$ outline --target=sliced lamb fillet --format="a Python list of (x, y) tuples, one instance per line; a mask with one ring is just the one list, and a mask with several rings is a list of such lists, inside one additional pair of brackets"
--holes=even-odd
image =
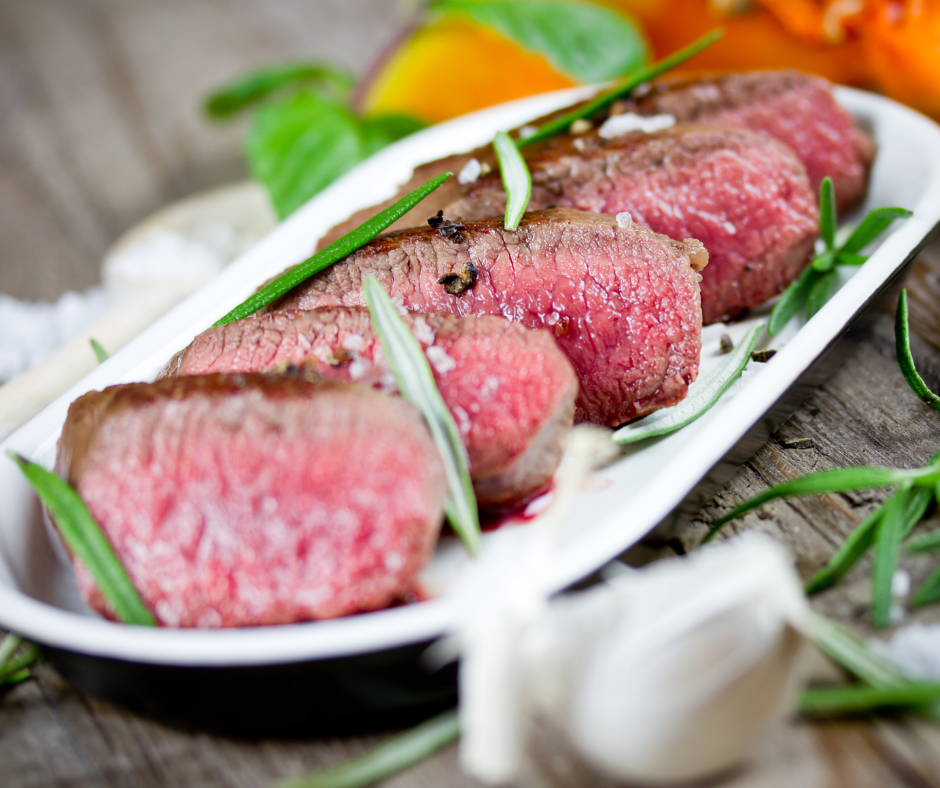
[[(517, 508), (547, 488), (561, 458), (564, 443), (573, 421), (578, 378), (548, 331), (532, 331), (498, 316), (461, 317), (439, 313), (424, 315), (411, 313), (403, 317), (428, 356), (439, 391), (457, 424), (467, 448), (474, 487), (479, 505), (492, 511)], [(293, 310), (257, 315), (206, 331), (174, 359), (168, 373), (182, 375), (283, 370), (287, 364), (305, 368), (322, 378), (373, 383), (394, 388), (389, 367), (366, 309), (357, 307), (338, 307), (301, 311)]]
[[(747, 131), (693, 126), (678, 126), (650, 134), (636, 132), (608, 139), (593, 131), (578, 136), (566, 135), (533, 146), (525, 155), (532, 175), (531, 211), (554, 205), (608, 214), (629, 213), (634, 220), (674, 239), (695, 238), (702, 242), (710, 255), (701, 286), (703, 322), (711, 323), (734, 316), (769, 299), (784, 289), (806, 265), (817, 236), (818, 213), (816, 198), (807, 181), (805, 168), (789, 149), (768, 136)], [(476, 219), (505, 213), (505, 193), (498, 171), (465, 186), (464, 197), (443, 210), (448, 219)]]
[[(362, 276), (374, 275), (397, 302), (412, 310), (467, 315), (501, 315), (528, 328), (549, 328), (575, 368), (580, 384), (576, 418), (615, 426), (680, 401), (697, 374), (700, 349), (701, 313), (697, 271), (707, 263), (707, 251), (695, 240), (676, 242), (637, 225), (621, 226), (613, 217), (570, 210), (555, 210), (526, 214), (517, 231), (506, 231), (500, 219), (465, 222), (462, 243), (427, 226), (381, 237), (291, 291), (275, 309), (309, 309), (328, 306), (363, 306)], [(447, 276), (471, 285), (457, 296), (448, 292)]]
[[(651, 83), (646, 93), (634, 99), (616, 102), (610, 110), (614, 115), (632, 112), (641, 115), (673, 114), (677, 122), (740, 128), (768, 134), (792, 149), (806, 167), (814, 196), (823, 177), (827, 175), (833, 179), (840, 213), (850, 209), (863, 199), (876, 149), (874, 141), (835, 99), (831, 84), (824, 79), (795, 71), (766, 71), (701, 76), (693, 78), (664, 78)], [(498, 168), (491, 144), (420, 165), (397, 195), (382, 203), (359, 211), (329, 231), (317, 244), (321, 248), (350, 231), (382, 209), (443, 171), (461, 172), (471, 160), (476, 159), (483, 169), (492, 171)], [(430, 215), (462, 197), (463, 185), (454, 177), (392, 226), (392, 231), (418, 226)], [(572, 107), (568, 107), (525, 125), (537, 125)], [(598, 127), (609, 115), (603, 113), (595, 119)]]
[[(178, 627), (224, 627), (285, 623), (338, 616), (385, 607), (411, 589), (416, 576), (431, 556), (442, 521), (445, 481), (440, 457), (418, 413), (409, 403), (366, 387), (332, 382), (318, 384), (285, 376), (213, 375), (116, 386), (84, 395), (71, 405), (59, 447), (57, 470), (73, 484), (103, 529), (144, 600), (162, 625)], [(106, 615), (112, 613), (87, 570), (76, 560), (78, 585), (89, 606)]]

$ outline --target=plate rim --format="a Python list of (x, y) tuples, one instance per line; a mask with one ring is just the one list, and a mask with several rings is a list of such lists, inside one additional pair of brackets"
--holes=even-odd
[[(182, 630), (133, 627), (74, 613), (30, 597), (20, 590), (0, 585), (0, 625), (40, 644), (87, 655), (150, 664), (206, 667), (268, 665), (317, 660), (378, 651), (435, 639), (447, 631), (454, 609), (448, 598), (331, 620), (225, 630)], [(848, 327), (878, 289), (892, 278), (940, 222), (940, 126), (917, 112), (884, 97), (851, 88), (836, 87), (836, 97), (852, 111), (900, 116), (911, 135), (933, 137), (933, 180), (929, 181), (911, 219), (898, 228), (820, 312), (760, 372), (767, 383), (756, 395), (738, 403), (734, 419), (713, 419), (694, 435), (687, 449), (693, 458), (683, 483), (660, 478), (642, 493), (648, 510), (661, 513), (652, 525), (626, 539), (621, 532), (588, 549), (574, 550), (552, 565), (551, 586), (559, 590), (592, 572), (628, 547), (671, 511)], [(181, 346), (244, 298), (266, 274), (251, 267), (280, 237), (304, 235), (299, 230), (318, 210), (331, 217), (330, 205), (367, 182), (371, 173), (385, 166), (400, 174), (408, 172), (393, 161), (404, 150), (441, 147), (443, 137), (469, 138), (473, 129), (507, 129), (597, 91), (597, 85), (541, 94), (492, 107), (429, 128), (386, 148), (324, 190), (225, 270), (220, 277), (179, 305), (0, 444), (0, 452), (11, 449), (39, 458), (57, 440), (68, 404), (86, 391), (143, 377), (139, 374), (169, 344), (177, 340)], [(605, 520), (617, 520), (627, 502)], [(312, 223), (328, 229), (332, 219)], [(365, 202), (372, 205), (376, 198), (373, 191)], [(428, 159), (442, 155), (433, 149)], [(223, 278), (228, 289), (218, 287)]]

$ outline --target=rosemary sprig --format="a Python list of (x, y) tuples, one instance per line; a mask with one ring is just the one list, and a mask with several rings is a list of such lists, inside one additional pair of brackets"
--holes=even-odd
[[(940, 449), (923, 468), (912, 470), (885, 468), (844, 468), (810, 474), (771, 488), (732, 510), (714, 524), (704, 541), (710, 540), (724, 524), (763, 503), (781, 497), (844, 491), (897, 485), (898, 489), (880, 506), (860, 523), (826, 565), (805, 584), (806, 594), (817, 593), (831, 586), (844, 576), (874, 543), (875, 549), (872, 572), (873, 590), (872, 616), (876, 627), (887, 627), (892, 602), (891, 583), (898, 564), (902, 543), (922, 518), (933, 501), (940, 501)], [(929, 390), (916, 370), (910, 351), (906, 291), (902, 291), (899, 300), (895, 329), (898, 360), (902, 373), (914, 392), (930, 407), (940, 411), (940, 399)], [(940, 600), (940, 569), (917, 590), (911, 603), (917, 606)], [(907, 546), (908, 551), (930, 550), (940, 546), (940, 530), (911, 541)], [(876, 220), (850, 248), (855, 249), (885, 225), (885, 220)]]
[(511, 138), (504, 132), (500, 131), (496, 133), (493, 145), (499, 164), (502, 181), (507, 197), (504, 225), (507, 230), (516, 230), (530, 200), (532, 185), (531, 175), (525, 161)]
[(926, 552), (931, 552), (940, 548), (940, 528), (910, 540), (905, 546), (906, 551), (911, 553)]
[(217, 321), (212, 327), (223, 325), (249, 316), (286, 293), (297, 285), (360, 248), (404, 215), (451, 176), (451, 172), (445, 172), (427, 182), (352, 231), (283, 274), (254, 294)]
[(430, 719), (410, 730), (395, 736), (363, 755), (332, 768), (321, 771), (305, 778), (280, 783), (276, 788), (362, 788), (391, 776), (419, 762), (433, 753), (457, 740), (459, 733), (459, 722), (456, 710), (450, 710)]
[[(11, 633), (6, 636), (0, 644), (0, 686), (16, 684), (26, 679), (31, 675), (30, 666), (37, 661), (40, 656), (39, 648), (31, 644), (25, 644), (21, 638)], [(21, 647), (26, 646), (25, 650)]]
[(813, 689), (803, 692), (799, 699), (799, 707), (804, 713), (832, 715), (857, 713), (862, 710), (893, 706), (901, 706), (935, 720), (940, 719), (940, 695), (935, 692), (936, 684), (909, 679), (891, 661), (876, 653), (848, 628), (812, 612), (803, 623), (803, 631), (823, 653), (860, 680), (861, 683), (837, 688)]
[(924, 403), (934, 410), (940, 412), (940, 398), (929, 389), (916, 369), (910, 347), (910, 335), (908, 317), (908, 307), (906, 290), (902, 290), (899, 297), (895, 323), (896, 354), (902, 374), (912, 390)]
[(125, 623), (146, 626), (157, 626), (156, 620), (141, 598), (104, 533), (76, 491), (54, 473), (10, 451), (9, 456), (15, 461), (50, 512), (57, 527), (68, 547), (86, 566), (105, 598), (111, 603), (118, 618)]
[(611, 436), (614, 441), (621, 444), (628, 444), (649, 438), (674, 432), (699, 418), (718, 402), (721, 396), (743, 372), (750, 360), (751, 354), (764, 326), (760, 325), (751, 329), (732, 352), (725, 357), (721, 364), (706, 377), (692, 384), (685, 399), (677, 405), (663, 409), (619, 429)]
[(381, 341), (384, 352), (395, 376), (402, 396), (414, 404), (425, 419), (443, 461), (449, 490), (445, 507), (448, 519), (469, 553), (475, 556), (479, 553), (481, 539), (478, 512), (469, 471), (467, 453), (458, 429), (437, 388), (432, 371), (420, 346), (399, 316), (393, 303), (374, 277), (366, 276), (363, 280), (363, 289), (374, 328)]
[(516, 140), (516, 144), (521, 147), (567, 132), (574, 121), (584, 118), (589, 118), (606, 108), (616, 100), (629, 94), (641, 85), (680, 65), (720, 39), (723, 35), (723, 30), (716, 29), (703, 36), (691, 44), (654, 64), (625, 77), (618, 85), (571, 111), (546, 122), (531, 135)]
[(836, 234), (837, 218), (834, 190), (831, 178), (825, 177), (820, 185), (819, 206), (820, 214), (819, 223), (820, 235), (825, 247), (789, 286), (780, 297), (769, 318), (768, 333), (772, 336), (776, 335), (797, 313), (805, 305), (808, 319), (817, 313), (834, 294), (837, 281), (836, 266), (859, 266), (869, 258), (860, 252), (885, 232), (896, 219), (912, 216), (910, 211), (897, 207), (876, 209), (871, 211), (841, 246), (836, 247)]
[(100, 343), (94, 338), (90, 338), (89, 342), (100, 365), (109, 358), (109, 354)]

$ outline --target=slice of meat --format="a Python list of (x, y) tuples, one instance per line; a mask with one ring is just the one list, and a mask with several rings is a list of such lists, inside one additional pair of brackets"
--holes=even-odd
[[(516, 231), (505, 230), (501, 219), (466, 221), (461, 244), (427, 226), (381, 237), (294, 289), (277, 308), (288, 309), (364, 305), (361, 284), (363, 275), (374, 275), (397, 302), (412, 310), (467, 315), (501, 315), (528, 328), (549, 328), (574, 367), (580, 383), (576, 417), (613, 426), (681, 401), (697, 373), (700, 347), (701, 312), (696, 271), (707, 263), (707, 253), (698, 241), (676, 242), (635, 224), (622, 227), (613, 217), (571, 210), (553, 210), (527, 214)], [(459, 295), (451, 295), (438, 280), (453, 274), (474, 283)]]
[[(632, 219), (674, 239), (692, 237), (702, 241), (710, 256), (701, 286), (703, 319), (706, 324), (729, 318), (778, 294), (796, 277), (808, 261), (817, 234), (818, 214), (815, 195), (809, 186), (804, 167), (788, 148), (767, 136), (747, 131), (693, 126), (678, 126), (650, 134), (636, 132), (608, 139), (595, 130), (578, 136), (565, 135), (534, 146), (525, 154), (533, 182), (530, 209), (536, 210), (553, 205), (609, 214), (629, 213)], [(463, 197), (444, 208), (447, 218), (464, 220), (500, 215), (505, 212), (505, 193), (498, 171), (465, 186)]]
[[(363, 386), (334, 383), (317, 384), (285, 376), (213, 375), (116, 386), (82, 396), (71, 405), (59, 446), (57, 470), (74, 485), (104, 531), (143, 598), (162, 625), (178, 627), (225, 627), (283, 623), (332, 617), (384, 607), (407, 592), (432, 553), (442, 520), (445, 481), (440, 457), (418, 413), (409, 403)], [(108, 616), (111, 611), (83, 564), (75, 561), (79, 588), (91, 607)]]
[(792, 149), (805, 165), (814, 194), (818, 194), (819, 184), (826, 175), (833, 179), (838, 211), (845, 212), (856, 206), (864, 197), (875, 152), (874, 139), (857, 125), (853, 117), (835, 100), (831, 83), (822, 78), (791, 70), (763, 71), (664, 79), (653, 83), (645, 94), (628, 101), (617, 102), (612, 109), (613, 114), (632, 112), (640, 115), (671, 114), (679, 122), (696, 123), (746, 129), (768, 134)]
[[(413, 313), (403, 316), (429, 359), (438, 388), (461, 433), (469, 455), (471, 474), (479, 506), (492, 510), (515, 509), (546, 489), (559, 463), (566, 438), (573, 422), (577, 383), (574, 371), (548, 331), (532, 331), (498, 316), (461, 317), (439, 313), (423, 315)], [(374, 383), (395, 389), (394, 380), (367, 310), (359, 307), (338, 307), (303, 311), (291, 310), (254, 316), (206, 331), (174, 359), (168, 373), (181, 375), (282, 370), (287, 364), (303, 367), (324, 378)]]
[[(857, 205), (864, 196), (876, 147), (873, 140), (835, 99), (831, 84), (821, 78), (794, 71), (764, 71), (700, 76), (693, 78), (665, 78), (651, 83), (645, 94), (636, 99), (617, 102), (610, 110), (615, 114), (631, 112), (642, 115), (672, 114), (677, 122), (740, 128), (771, 135), (794, 151), (807, 168), (812, 192), (817, 195), (820, 181), (827, 175), (833, 179), (839, 210), (843, 212)], [(418, 166), (410, 179), (395, 196), (380, 204), (359, 211), (326, 233), (317, 245), (320, 249), (353, 229), (382, 209), (443, 171), (459, 173), (474, 158), (484, 170), (494, 171), (498, 166), (490, 144), (468, 152), (450, 156)], [(438, 210), (461, 198), (464, 189), (457, 178), (452, 178), (392, 226), (392, 231), (418, 226)], [(537, 125), (572, 107), (568, 107), (525, 125)], [(598, 126), (608, 117), (606, 112), (595, 119)]]

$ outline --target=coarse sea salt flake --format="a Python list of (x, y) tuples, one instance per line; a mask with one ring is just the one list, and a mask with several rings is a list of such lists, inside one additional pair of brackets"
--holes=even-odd
[(614, 115), (608, 118), (597, 132), (602, 137), (608, 139), (634, 131), (640, 131), (646, 133), (650, 133), (670, 127), (676, 124), (676, 118), (670, 114), (660, 114), (646, 117), (631, 113), (626, 113), (619, 115)]
[(481, 164), (476, 158), (472, 158), (462, 169), (458, 175), (458, 182), (461, 184), (469, 184), (474, 182), (481, 176), (483, 168)]
[(628, 227), (632, 225), (633, 221), (631, 214), (628, 212), (624, 211), (616, 214), (616, 219), (618, 226), (623, 227)]
[(361, 335), (353, 333), (344, 338), (341, 344), (342, 347), (352, 352), (357, 352), (361, 351), (365, 343), (365, 338)]
[(437, 372), (442, 375), (447, 373), (456, 367), (456, 363), (446, 352), (442, 347), (435, 345), (430, 345), (425, 352), (428, 360)]

